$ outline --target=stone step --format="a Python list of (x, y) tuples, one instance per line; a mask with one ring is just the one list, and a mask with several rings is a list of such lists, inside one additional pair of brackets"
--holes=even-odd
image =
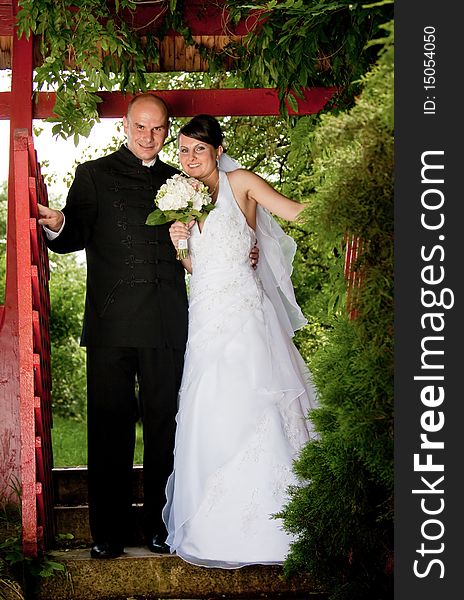
[[(257, 565), (232, 570), (212, 569), (192, 566), (175, 556), (155, 555), (142, 546), (143, 542), (141, 523), (141, 503), (133, 505), (131, 529), (134, 533), (131, 547), (126, 547), (124, 556), (111, 560), (98, 560), (90, 558), (89, 548), (82, 549), (83, 545), (90, 546), (91, 540), (88, 518), (87, 493), (87, 469), (83, 467), (53, 469), (56, 504), (54, 509), (57, 533), (73, 533), (74, 539), (66, 544), (72, 549), (53, 551), (51, 556), (65, 565), (66, 571), (53, 577), (43, 579), (37, 600), (160, 600), (165, 598), (181, 600), (222, 599), (261, 600), (267, 598), (279, 598), (283, 600), (321, 600), (327, 598), (307, 577), (295, 577), (289, 580), (283, 579), (281, 567)], [(134, 496), (139, 501), (143, 498), (142, 481), (142, 466), (134, 466)]]
[[(67, 545), (74, 546), (88, 545), (92, 541), (89, 527), (87, 483), (87, 467), (66, 467), (53, 469), (54, 495), (55, 503), (54, 510), (56, 534), (73, 534), (73, 540)], [(130, 544), (143, 544), (142, 519), (143, 485), (143, 469), (141, 465), (134, 465), (133, 472), (133, 496), (134, 502), (131, 515), (131, 523), (128, 528), (131, 533)]]
[[(72, 506), (86, 505), (88, 501), (87, 486), (87, 467), (64, 467), (62, 468), (54, 468), (52, 472), (54, 487), (55, 505)], [(133, 502), (143, 502), (143, 487), (142, 483), (143, 473), (143, 467), (140, 465), (134, 465), (133, 472)]]
[(288, 579), (283, 578), (281, 566), (255, 565), (232, 570), (203, 568), (191, 565), (175, 556), (154, 554), (143, 548), (133, 547), (127, 548), (124, 555), (112, 560), (90, 559), (89, 550), (54, 551), (51, 558), (64, 564), (67, 571), (43, 580), (36, 600), (113, 600), (198, 599), (238, 599), (247, 600), (268, 598), (318, 600), (324, 600), (328, 597), (305, 576), (299, 576)]
[[(92, 540), (90, 532), (89, 522), (88, 505), (79, 505), (75, 506), (54, 506), (55, 528), (56, 535), (65, 534), (72, 534), (73, 538), (68, 545), (71, 546), (89, 545)], [(142, 505), (132, 505), (131, 522), (127, 528), (131, 533), (130, 543), (134, 544), (143, 544), (142, 513)]]

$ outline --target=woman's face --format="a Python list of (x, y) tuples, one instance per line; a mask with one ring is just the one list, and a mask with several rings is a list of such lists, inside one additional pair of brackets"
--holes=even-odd
[(222, 152), (222, 146), (216, 149), (210, 144), (185, 136), (182, 133), (179, 137), (179, 157), (182, 168), (187, 174), (200, 180), (205, 180), (215, 171), (217, 164), (217, 160)]

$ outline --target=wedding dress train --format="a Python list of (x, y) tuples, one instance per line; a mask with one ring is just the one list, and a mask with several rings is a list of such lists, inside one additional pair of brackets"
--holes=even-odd
[[(220, 171), (219, 192), (216, 208), (206, 218), (201, 232), (195, 223), (188, 244), (194, 270), (190, 280), (189, 331), (183, 378), (179, 396), (174, 469), (167, 486), (167, 502), (163, 514), (168, 530), (167, 542), (173, 552), (192, 564), (234, 569), (249, 564), (280, 564), (285, 559), (292, 537), (283, 530), (281, 521), (273, 516), (282, 509), (288, 498), (287, 487), (298, 483), (291, 467), (293, 460), (312, 434), (308, 413), (317, 404), (306, 366), (291, 340), (288, 317), (278, 313), (286, 312), (298, 316), (299, 309), (295, 302), (289, 303), (282, 291), (268, 291), (270, 272), (267, 260), (272, 252), (273, 237), (259, 242), (260, 254), (258, 269), (254, 271), (250, 266), (249, 253), (257, 235), (248, 225), (232, 193), (226, 172)], [(271, 217), (261, 209), (258, 225)], [(304, 322), (300, 312), (300, 325)]]

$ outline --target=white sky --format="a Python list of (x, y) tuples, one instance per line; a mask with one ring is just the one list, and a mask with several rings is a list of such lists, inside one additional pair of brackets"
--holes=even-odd
[[(121, 119), (102, 119), (102, 121), (94, 126), (88, 138), (82, 138), (78, 146), (74, 146), (73, 139), (65, 140), (52, 136), (51, 131), (53, 124), (42, 121), (34, 121), (34, 127), (39, 127), (43, 130), (38, 136), (34, 136), (34, 143), (39, 162), (49, 161), (49, 166), (42, 166), (42, 174), (47, 175), (53, 175), (56, 181), (47, 185), (49, 197), (63, 196), (63, 203), (68, 187), (61, 181), (72, 168), (75, 160), (80, 162), (87, 150), (93, 151), (108, 146), (113, 136), (117, 134), (117, 126)], [(0, 182), (6, 181), (8, 177), (9, 159), (9, 146), (10, 122), (6, 120), (0, 120)], [(0, 91), (10, 91), (10, 71), (0, 71)], [(101, 152), (94, 156), (100, 156)]]
[[(117, 132), (117, 124), (119, 120), (113, 119), (102, 119), (101, 123), (95, 125), (89, 137), (82, 140), (76, 148), (72, 139), (65, 140), (51, 136), (51, 129), (53, 125), (42, 121), (34, 121), (34, 125), (40, 125), (43, 129), (39, 136), (34, 136), (34, 143), (39, 162), (49, 161), (49, 167), (42, 166), (43, 175), (56, 175), (56, 181), (48, 184), (48, 194), (52, 197), (66, 194), (67, 188), (62, 179), (71, 169), (75, 160), (81, 160), (84, 152), (88, 149), (92, 150), (105, 147)], [(1, 149), (0, 172), (0, 181), (6, 181), (8, 177), (10, 122), (0, 119), (0, 144)]]

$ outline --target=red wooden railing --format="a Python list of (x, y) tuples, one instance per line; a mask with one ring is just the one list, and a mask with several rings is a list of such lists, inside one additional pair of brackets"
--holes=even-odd
[[(13, 158), (13, 190), (9, 190), (7, 242), (7, 264), (5, 305), (0, 311), (0, 389), (2, 400), (0, 406), (2, 459), (0, 463), (0, 488), (4, 502), (21, 504), (23, 550), (26, 556), (35, 556), (51, 543), (54, 534), (53, 505), (51, 428), (52, 424), (49, 320), (50, 306), (48, 287), (49, 273), (48, 256), (42, 229), (37, 223), (37, 202), (48, 204), (47, 192), (36, 156), (32, 139), (24, 128), (14, 131)], [(20, 498), (16, 496), (15, 485), (19, 488)]]

